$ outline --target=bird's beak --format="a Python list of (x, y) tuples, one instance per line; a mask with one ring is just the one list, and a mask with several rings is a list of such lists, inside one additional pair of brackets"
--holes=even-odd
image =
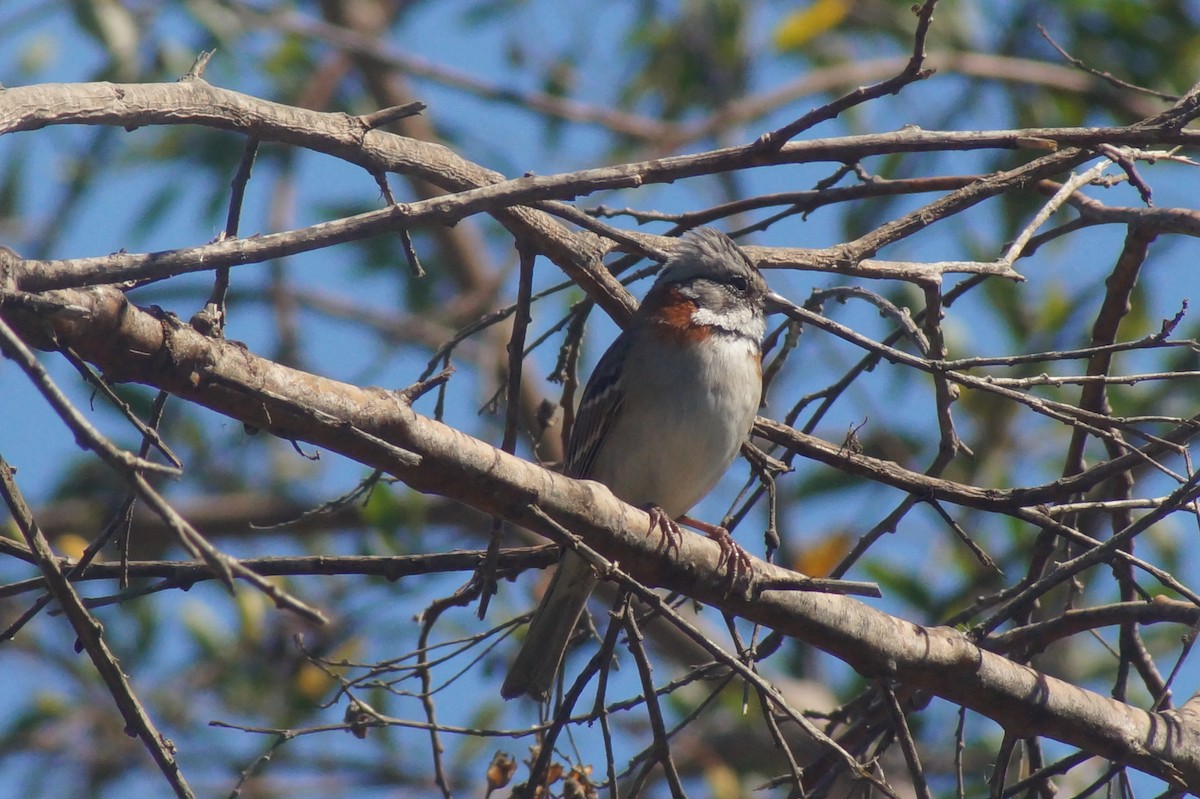
[(797, 305), (781, 295), (774, 292), (768, 292), (764, 299), (764, 308), (767, 314), (782, 313), (794, 318), (799, 309)]

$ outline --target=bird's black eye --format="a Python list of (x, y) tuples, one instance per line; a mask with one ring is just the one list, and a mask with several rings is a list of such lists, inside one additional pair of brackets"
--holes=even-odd
[(745, 294), (749, 288), (748, 280), (744, 277), (740, 276), (733, 276), (729, 278), (729, 283), (736, 292), (740, 294)]

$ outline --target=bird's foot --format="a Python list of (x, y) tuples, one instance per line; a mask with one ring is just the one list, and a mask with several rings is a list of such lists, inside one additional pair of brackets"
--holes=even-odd
[(679, 546), (682, 539), (682, 531), (677, 522), (673, 519), (660, 507), (656, 505), (650, 505), (645, 508), (650, 517), (648, 534), (652, 534), (657, 530), (661, 537), (661, 542), (668, 552), (674, 551), (675, 555), (679, 553)]
[(725, 568), (730, 590), (742, 579), (750, 577), (753, 573), (753, 565), (750, 556), (741, 546), (736, 543), (727, 529), (718, 525), (713, 525), (684, 515), (679, 521), (702, 532), (709, 538), (717, 543), (721, 551), (717, 566), (718, 570)]

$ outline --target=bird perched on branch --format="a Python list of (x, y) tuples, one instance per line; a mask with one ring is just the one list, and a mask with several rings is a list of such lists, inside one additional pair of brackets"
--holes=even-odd
[[(675, 522), (714, 487), (747, 439), (762, 398), (761, 348), (766, 314), (795, 306), (770, 290), (758, 270), (730, 238), (714, 229), (700, 228), (682, 237), (631, 322), (600, 359), (586, 387), (567, 448), (565, 474), (604, 483), (622, 501), (649, 509), (653, 525), (671, 539), (681, 535)], [(548, 698), (569, 641), (598, 578), (583, 558), (568, 548), (532, 620), (525, 639), (500, 691), (506, 699), (526, 694), (541, 702)], [(745, 556), (722, 527), (698, 525), (719, 542), (732, 570)]]

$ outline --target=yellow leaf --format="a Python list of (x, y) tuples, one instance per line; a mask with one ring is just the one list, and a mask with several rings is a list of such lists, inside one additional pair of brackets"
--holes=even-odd
[(76, 559), (82, 557), (88, 545), (88, 541), (80, 536), (73, 533), (64, 533), (56, 538), (55, 543), (57, 547), (65, 556)]
[(729, 766), (714, 757), (704, 767), (704, 777), (709, 787), (709, 795), (715, 799), (732, 799), (744, 795), (738, 776)]
[(818, 577), (827, 576), (849, 551), (854, 543), (854, 538), (846, 532), (836, 532), (805, 548), (797, 554), (790, 565), (793, 569), (809, 576)]
[(849, 12), (853, 0), (815, 0), (808, 8), (788, 14), (781, 22), (775, 31), (774, 38), (776, 48), (781, 51), (797, 50), (812, 39), (835, 27), (845, 19)]
[(318, 667), (310, 663), (304, 663), (297, 672), (294, 683), (296, 690), (303, 696), (311, 701), (316, 701), (322, 698), (333, 684), (328, 674)]

